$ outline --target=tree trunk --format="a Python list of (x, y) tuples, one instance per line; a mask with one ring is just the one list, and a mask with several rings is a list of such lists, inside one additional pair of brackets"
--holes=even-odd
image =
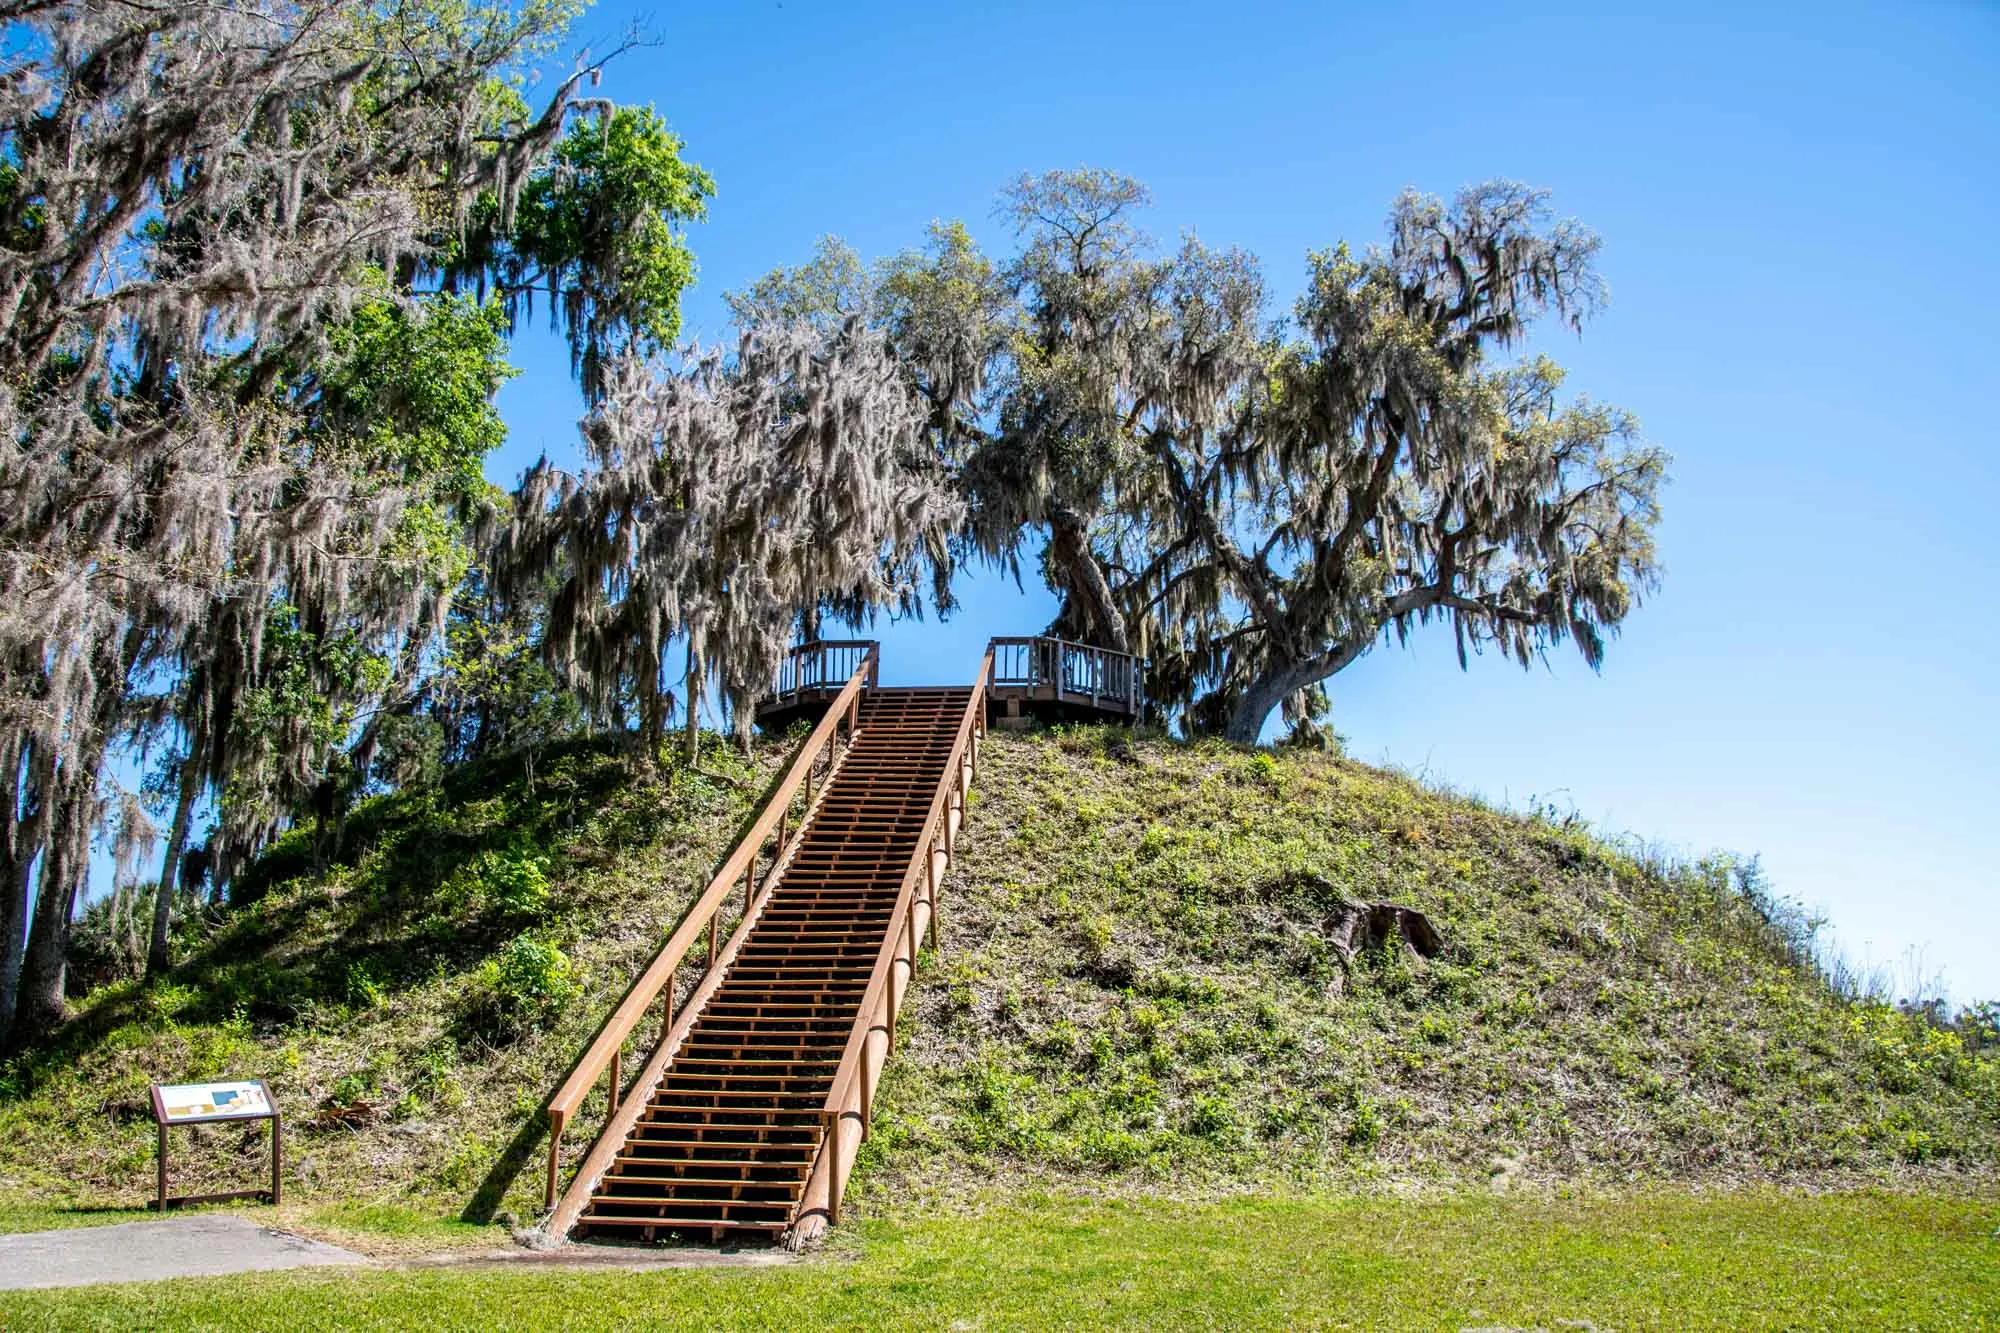
[(1051, 515), (1051, 558), (1063, 581), (1066, 597), (1080, 614), (1084, 627), (1082, 636), (1093, 645), (1121, 652), (1130, 652), (1128, 630), (1103, 570), (1090, 546), (1087, 526), (1081, 516), (1065, 509)]
[(7, 839), (4, 851), (5, 880), (0, 880), (0, 1052), (9, 1049), (17, 1011), (18, 994), (31, 913), (34, 865), (41, 850), (40, 835), (44, 825), (43, 810), (46, 788), (32, 743), (24, 743), (16, 757), (19, 763), (0, 790), (7, 802)]
[(685, 689), (687, 711), (684, 750), (684, 763), (692, 769), (698, 761), (700, 742), (700, 709), (702, 690), (702, 659), (691, 638), (688, 646)]
[(56, 782), (62, 797), (50, 802), (52, 836), (46, 850), (19, 983), (14, 1038), (16, 1047), (34, 1043), (55, 1029), (64, 1018), (67, 953), (76, 898), (88, 868), (94, 781), (66, 775)]
[(1293, 693), (1331, 678), (1358, 658), (1372, 641), (1372, 637), (1335, 645), (1330, 651), (1302, 662), (1269, 666), (1259, 673), (1235, 703), (1224, 729), (1224, 738), (1240, 744), (1255, 745), (1271, 712)]
[(184, 761), (180, 777), (178, 799), (168, 838), (155, 901), (144, 975), (150, 980), (162, 973), (170, 966), (169, 947), (172, 908), (177, 896), (179, 865), (186, 841), (192, 808), (198, 788), (197, 749)]
[[(24, 776), (23, 769), (24, 737), (17, 731), (9, 733), (0, 745), (0, 802), (0, 861), (0, 1050), (4, 1050), (12, 1019), (18, 960), (14, 955), (14, 938), (26, 928), (27, 910), (22, 862), (32, 854), (21, 835)], [(14, 967), (6, 966), (11, 957)]]
[(17, 836), (0, 861), (6, 877), (0, 883), (0, 1051), (7, 1051), (15, 1020), (19, 984), (24, 961), (26, 936), (29, 923), (35, 849), (30, 840), (21, 836), (18, 825), (13, 831)]
[(1298, 685), (1291, 683), (1296, 671), (1267, 670), (1258, 675), (1238, 699), (1231, 711), (1224, 733), (1226, 740), (1245, 745), (1258, 744), (1265, 723), (1269, 716)]

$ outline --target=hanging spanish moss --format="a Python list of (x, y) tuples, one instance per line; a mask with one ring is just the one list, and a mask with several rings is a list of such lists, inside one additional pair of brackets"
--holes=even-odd
[(925, 411), (879, 334), (850, 319), (831, 329), (802, 324), (754, 326), (729, 354), (697, 350), (682, 367), (629, 358), (610, 367), (603, 399), (582, 425), (589, 467), (575, 476), (541, 463), (525, 479), (495, 564), (513, 597), (540, 596), (544, 570), (562, 571), (546, 607), (546, 650), (599, 718), (611, 724), (627, 718), (648, 754), (656, 750), (677, 711), (694, 745), (705, 681), (713, 678), (739, 731), (748, 729), (751, 705), (767, 688), (801, 619), (825, 612), (855, 624), (880, 611), (916, 613), (927, 593), (942, 603), (950, 574), (949, 540), (963, 513), (929, 444)]
[[(509, 213), (531, 166), (560, 136), (575, 80), (563, 84), (539, 116), (509, 125), (492, 115), (492, 79), (561, 30), (561, 9), (537, 4), (454, 23), (416, 6), (388, 11), (362, 0), (247, 0), (247, 4), (9, 6), (21, 56), (0, 87), (0, 571), (0, 807), (4, 807), (5, 947), (0, 953), (0, 1038), (15, 1022), (38, 1032), (61, 1016), (66, 936), (86, 869), (105, 756), (119, 736), (160, 721), (159, 685), (200, 672), (179, 712), (188, 736), (211, 749), (235, 734), (225, 714), (264, 670), (270, 626), (283, 623), (317, 636), (349, 634), (378, 650), (435, 624), (440, 601), (435, 578), (412, 576), (406, 518), (419, 497), (376, 458), (314, 445), (308, 369), (327, 352), (329, 331), (384, 294), (380, 274), (412, 271), (481, 199)], [(313, 752), (279, 732), (260, 741), (278, 779)], [(239, 855), (258, 839), (240, 814), (232, 836)], [(207, 763), (211, 775), (243, 767), (226, 756)]]

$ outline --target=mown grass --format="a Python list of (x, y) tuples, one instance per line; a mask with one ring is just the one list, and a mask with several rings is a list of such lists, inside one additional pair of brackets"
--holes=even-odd
[(11, 1328), (857, 1328), (1226, 1327), (1230, 1328), (1987, 1329), (2000, 1319), (2000, 1200), (1868, 1194), (1824, 1197), (1753, 1193), (1714, 1197), (1679, 1192), (1591, 1198), (1285, 1199), (1186, 1204), (1045, 1197), (983, 1208), (977, 1215), (867, 1221), (843, 1235), (843, 1251), (782, 1268), (635, 1272), (431, 1268), (380, 1272), (322, 1271), (5, 1294), (0, 1321)]

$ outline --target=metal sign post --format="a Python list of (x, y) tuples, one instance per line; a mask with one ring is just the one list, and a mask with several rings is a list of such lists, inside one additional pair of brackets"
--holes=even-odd
[[(283, 1141), (282, 1117), (263, 1080), (182, 1085), (153, 1085), (150, 1095), (158, 1132), (157, 1196), (150, 1206), (156, 1211), (191, 1204), (259, 1199), (275, 1204), (280, 1203)], [(271, 1122), (271, 1156), (269, 1188), (197, 1195), (169, 1196), (169, 1128), (173, 1125), (263, 1120)]]

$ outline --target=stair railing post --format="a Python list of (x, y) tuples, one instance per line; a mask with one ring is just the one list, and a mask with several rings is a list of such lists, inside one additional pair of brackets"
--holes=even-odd
[(554, 1209), (557, 1198), (560, 1144), (567, 1117), (562, 1112), (552, 1112), (549, 1117), (550, 1123), (550, 1145), (546, 1173), (545, 1196), (545, 1208)]
[(612, 1052), (609, 1070), (610, 1086), (609, 1084), (607, 1115), (615, 1115), (618, 1109), (624, 1080), (623, 1075), (622, 1062), (623, 1046)]
[[(859, 1093), (861, 1122), (865, 1141), (867, 1129), (872, 1120), (872, 1106), (874, 1090), (874, 1077), (871, 1073), (865, 1042), (860, 1061), (859, 1076), (860, 1080)], [(887, 1057), (885, 1052), (884, 1063)]]
[(837, 1224), (839, 1220), (839, 1207), (843, 1184), (840, 1165), (840, 1123), (841, 1115), (838, 1109), (830, 1109), (822, 1112), (828, 1162), (828, 1215), (830, 1224)]

